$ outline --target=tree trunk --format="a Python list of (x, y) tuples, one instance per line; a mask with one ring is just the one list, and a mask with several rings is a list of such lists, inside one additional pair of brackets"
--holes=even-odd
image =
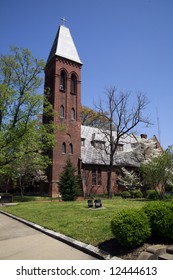
[(111, 182), (112, 175), (112, 171), (110, 170), (108, 170), (107, 175), (107, 194), (108, 198), (112, 198)]
[(112, 198), (112, 184), (111, 186), (112, 178), (113, 162), (113, 153), (111, 153), (110, 156), (110, 163), (108, 167), (107, 178), (107, 192), (108, 198)]
[(22, 179), (20, 175), (19, 180), (19, 186), (21, 194), (22, 199), (24, 194), (24, 189), (22, 185)]

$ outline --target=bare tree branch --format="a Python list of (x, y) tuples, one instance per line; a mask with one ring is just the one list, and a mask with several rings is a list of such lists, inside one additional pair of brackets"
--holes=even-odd
[[(112, 196), (111, 195), (111, 176), (113, 168), (115, 151), (117, 151), (119, 142), (124, 136), (130, 133), (131, 134), (135, 133), (135, 129), (140, 123), (144, 123), (146, 125), (152, 125), (147, 116), (143, 116), (143, 112), (146, 108), (149, 102), (146, 96), (140, 92), (136, 94), (135, 103), (130, 92), (122, 92), (118, 93), (116, 87), (111, 88), (106, 90), (106, 100), (100, 100), (99, 104), (96, 107), (97, 112), (102, 116), (106, 111), (106, 116), (108, 123), (106, 131), (104, 126), (100, 129), (106, 139), (107, 139), (109, 147), (105, 147), (106, 154), (109, 154), (109, 168), (108, 172), (107, 185), (108, 197)], [(116, 131), (116, 139), (113, 138), (113, 131)]]

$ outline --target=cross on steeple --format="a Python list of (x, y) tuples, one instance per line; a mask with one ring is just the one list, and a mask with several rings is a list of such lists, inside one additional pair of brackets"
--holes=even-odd
[(65, 22), (67, 22), (67, 20), (65, 18), (66, 17), (61, 18), (62, 24), (64, 26), (65, 26)]

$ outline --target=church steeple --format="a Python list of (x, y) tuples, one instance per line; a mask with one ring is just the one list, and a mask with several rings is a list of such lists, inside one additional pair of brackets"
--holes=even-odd
[(55, 133), (56, 143), (52, 151), (49, 155), (51, 160), (51, 164), (48, 169), (49, 193), (52, 196), (58, 196), (58, 183), (59, 177), (66, 163), (67, 158), (69, 157), (77, 171), (78, 167), (78, 164), (81, 153), (81, 125), (80, 121), (81, 103), (81, 70), (82, 64), (69, 29), (63, 25), (61, 25), (58, 30), (49, 55), (45, 69), (45, 89), (49, 89), (50, 92), (49, 99), (53, 107), (55, 113), (53, 121), (56, 127), (61, 127), (64, 129), (60, 129)]
[(56, 55), (73, 61), (78, 63), (82, 64), (72, 37), (70, 31), (66, 26), (62, 25), (59, 28), (54, 41), (48, 58), (47, 63)]

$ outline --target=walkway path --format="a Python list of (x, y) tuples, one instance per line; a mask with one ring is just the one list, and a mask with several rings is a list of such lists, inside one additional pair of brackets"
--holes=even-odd
[(0, 260), (16, 260), (20, 259), (25, 260), (92, 260), (97, 259), (90, 255), (85, 253), (70, 246), (43, 233), (28, 226), (12, 218), (0, 213)]

